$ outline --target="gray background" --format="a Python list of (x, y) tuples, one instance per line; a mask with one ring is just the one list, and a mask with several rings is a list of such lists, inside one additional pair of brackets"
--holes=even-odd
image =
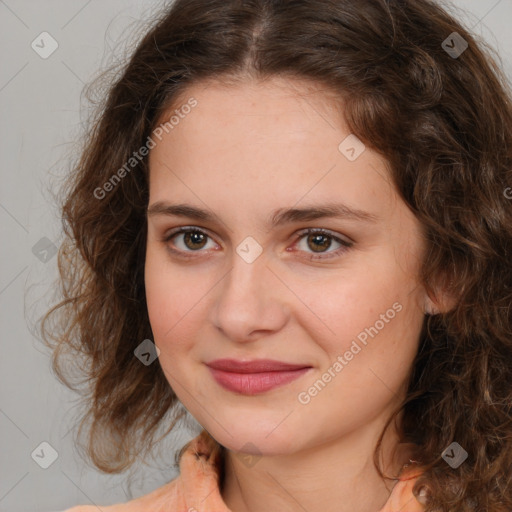
[[(0, 143), (1, 151), (0, 226), (3, 242), (0, 251), (0, 328), (2, 339), (0, 406), (0, 512), (47, 512), (64, 509), (79, 504), (111, 505), (150, 491), (176, 476), (173, 451), (197, 433), (197, 424), (181, 430), (164, 445), (162, 462), (135, 466), (130, 489), (128, 475), (104, 475), (89, 466), (80, 458), (72, 439), (78, 410), (75, 395), (58, 383), (50, 371), (48, 355), (33, 333), (33, 323), (55, 299), (52, 284), (57, 276), (56, 261), (51, 249), (62, 241), (60, 216), (49, 191), (65, 173), (87, 114), (81, 94), (83, 87), (105, 66), (122, 57), (164, 2), (152, 0), (0, 0), (0, 41), (1, 45), (0, 94)], [(509, 24), (512, 19), (512, 0), (458, 0), (453, 3), (468, 13), (458, 15), (492, 46), (498, 50), (508, 76), (512, 77), (512, 35)], [(30, 47), (32, 42), (45, 30), (58, 42), (58, 49), (45, 60)], [(30, 455), (36, 450), (39, 462), (49, 461), (50, 450), (38, 448), (41, 442), (48, 442), (59, 456), (47, 469), (41, 468)]]

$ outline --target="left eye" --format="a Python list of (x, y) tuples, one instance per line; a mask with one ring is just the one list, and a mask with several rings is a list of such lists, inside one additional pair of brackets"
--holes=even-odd
[[(352, 246), (353, 244), (334, 235), (327, 231), (320, 229), (310, 229), (299, 234), (299, 242), (304, 242), (302, 251), (303, 249), (307, 253), (307, 249), (311, 249), (313, 253), (310, 259), (323, 259), (338, 255)], [(327, 252), (327, 249), (331, 248), (333, 240), (339, 247), (335, 250)], [(328, 256), (323, 256), (323, 254), (328, 254)]]

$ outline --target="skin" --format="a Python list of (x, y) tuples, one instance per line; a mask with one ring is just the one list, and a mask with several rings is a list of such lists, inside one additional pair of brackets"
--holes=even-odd
[[(350, 133), (342, 117), (342, 106), (317, 85), (276, 77), (264, 82), (245, 81), (232, 87), (216, 82), (191, 85), (182, 99), (197, 98), (198, 105), (150, 151), (150, 209), (156, 202), (184, 203), (216, 213), (219, 222), (161, 214), (149, 214), (145, 277), (148, 310), (160, 363), (171, 386), (190, 413), (228, 450), (223, 498), (234, 512), (281, 510), (375, 512), (388, 500), (393, 484), (381, 481), (372, 463), (374, 445), (387, 418), (402, 397), (416, 351), (425, 310), (434, 306), (417, 278), (425, 246), (420, 224), (394, 190), (385, 159), (369, 147), (354, 161), (349, 161), (337, 147)], [(304, 376), (281, 387), (250, 397), (219, 387), (205, 363), (218, 358), (253, 359), (267, 358), (312, 366)], [(318, 205), (341, 203), (374, 215), (375, 221), (328, 217), (271, 227), (265, 222), (275, 209)], [(402, 309), (355, 355), (308, 404), (299, 403), (298, 394), (308, 390), (350, 347), (357, 335), (374, 324), (397, 302)], [(396, 474), (407, 459), (406, 450), (390, 457), (397, 438), (392, 430), (385, 438), (384, 467)], [(328, 236), (316, 243), (297, 233), (307, 228), (323, 228), (354, 245), (347, 249)], [(250, 235), (264, 251), (254, 262), (248, 264), (235, 250)], [(182, 233), (164, 242), (171, 230), (184, 225), (203, 230), (208, 236), (191, 244)], [(238, 453), (254, 454), (256, 463), (247, 466)]]

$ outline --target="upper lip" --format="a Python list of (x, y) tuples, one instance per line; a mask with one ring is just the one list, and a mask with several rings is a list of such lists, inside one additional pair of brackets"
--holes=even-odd
[(294, 364), (268, 359), (262, 359), (246, 361), (242, 361), (233, 359), (219, 359), (206, 363), (211, 368), (224, 371), (236, 373), (257, 373), (277, 371), (291, 371), (310, 367), (309, 365), (301, 364)]

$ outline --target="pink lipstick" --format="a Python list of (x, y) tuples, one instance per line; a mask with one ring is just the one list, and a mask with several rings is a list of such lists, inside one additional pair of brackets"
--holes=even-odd
[(306, 373), (312, 366), (300, 364), (292, 364), (268, 359), (264, 359), (249, 361), (240, 361), (232, 359), (219, 359), (206, 363), (217, 383), (226, 389), (234, 392), (246, 395), (252, 395), (265, 392), (288, 383), (298, 378)]

